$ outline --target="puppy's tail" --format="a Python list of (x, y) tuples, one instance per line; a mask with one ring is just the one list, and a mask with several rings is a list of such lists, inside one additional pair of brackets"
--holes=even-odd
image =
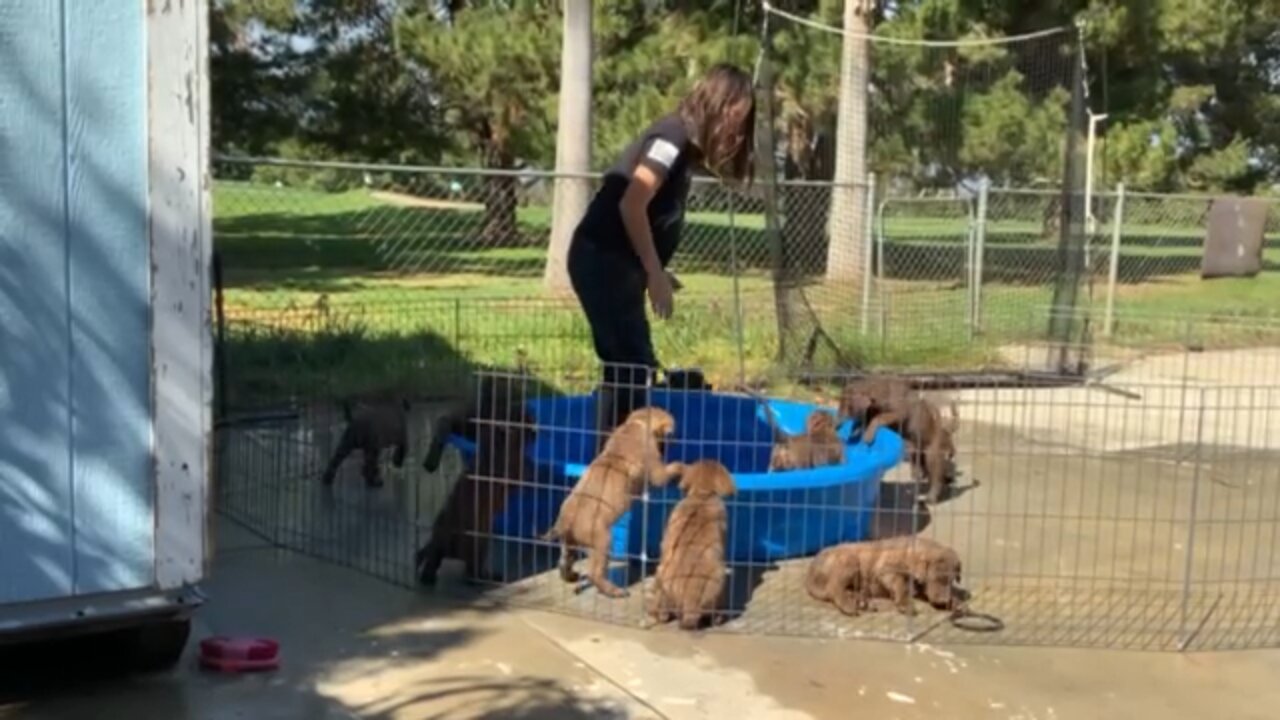
[(452, 423), (446, 418), (435, 423), (432, 429), (432, 434), (427, 453), (423, 462), (423, 469), (430, 473), (436, 472), (440, 465), (445, 444), (446, 435)]
[(432, 425), (431, 432), (431, 437), (426, 455), (423, 462), (423, 469), (430, 473), (436, 472), (441, 462), (447, 437), (451, 433), (463, 433), (466, 419), (465, 410), (461, 407), (451, 408)]

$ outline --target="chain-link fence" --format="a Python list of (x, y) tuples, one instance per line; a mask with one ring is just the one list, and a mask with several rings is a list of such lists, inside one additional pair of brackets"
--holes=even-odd
[[(674, 320), (655, 325), (660, 354), (705, 369), (723, 383), (766, 377), (776, 368), (781, 342), (811, 355), (838, 347), (846, 365), (977, 369), (992, 364), (1000, 346), (1043, 331), (1026, 325), (1026, 308), (1050, 305), (1061, 264), (1061, 193), (980, 186), (973, 192), (933, 196), (905, 195), (871, 184), (855, 187), (871, 210), (856, 275), (830, 281), (829, 209), (840, 188), (828, 182), (786, 181), (776, 184), (780, 242), (770, 241), (761, 186), (746, 194), (699, 180), (690, 201), (687, 225), (674, 268), (686, 287)], [(509, 364), (522, 352), (535, 360), (593, 362), (571, 299), (550, 302), (543, 276), (549, 259), (550, 199), (555, 176), (540, 172), (226, 160), (217, 165), (215, 233), (223, 280), (228, 337), (287, 353), (288, 333), (341, 345), (344, 338), (424, 332), (452, 341), (472, 334), (521, 332), (541, 340), (472, 350), (473, 359)], [(1084, 284), (1078, 304), (1136, 313), (1180, 303), (1199, 313), (1266, 311), (1246, 288), (1227, 292), (1193, 281), (1202, 251), (1209, 197), (1106, 192), (1093, 195), (1088, 218)], [(1261, 284), (1269, 282), (1280, 241), (1280, 213), (1271, 213)], [(780, 303), (777, 267), (786, 269)]]

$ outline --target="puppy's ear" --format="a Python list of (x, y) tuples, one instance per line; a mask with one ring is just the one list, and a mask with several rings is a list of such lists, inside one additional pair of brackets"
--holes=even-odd
[(929, 571), (932, 561), (927, 553), (917, 548), (910, 563), (910, 571), (912, 576), (919, 580), (926, 580), (929, 576)]
[(702, 467), (696, 465), (686, 466), (680, 477), (679, 484), (679, 488), (683, 494), (688, 495), (703, 482), (702, 477), (705, 472)]
[(674, 418), (666, 411), (659, 409), (650, 409), (648, 417), (650, 428), (655, 437), (664, 438), (673, 434), (675, 425)]
[(733, 496), (736, 492), (736, 486), (730, 473), (724, 467), (717, 467), (714, 476), (713, 483), (714, 491), (722, 497), (728, 497)]

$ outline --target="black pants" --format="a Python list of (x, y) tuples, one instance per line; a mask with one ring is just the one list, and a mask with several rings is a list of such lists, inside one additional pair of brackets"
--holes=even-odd
[(595, 350), (604, 367), (599, 424), (601, 431), (607, 431), (618, 424), (633, 410), (647, 404), (647, 389), (655, 369), (659, 366), (653, 347), (649, 323), (645, 312), (646, 280), (643, 269), (636, 260), (620, 253), (599, 249), (586, 238), (574, 236), (568, 258), (568, 270), (572, 285), (590, 325)]

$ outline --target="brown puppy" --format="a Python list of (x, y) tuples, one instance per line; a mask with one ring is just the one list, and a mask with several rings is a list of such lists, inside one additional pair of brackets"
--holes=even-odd
[(679, 486), (686, 495), (676, 506), (668, 519), (662, 538), (661, 559), (656, 572), (653, 594), (649, 598), (648, 613), (657, 623), (665, 623), (677, 615), (681, 629), (696, 630), (703, 617), (714, 614), (721, 598), (725, 575), (725, 538), (727, 530), (727, 512), (722, 498), (734, 494), (735, 488), (731, 475), (725, 466), (715, 460), (703, 460), (686, 467)]
[(811, 564), (805, 586), (814, 599), (833, 602), (844, 613), (854, 615), (868, 607), (871, 597), (888, 597), (899, 611), (907, 615), (915, 615), (912, 597), (919, 595), (937, 609), (953, 610), (956, 603), (955, 585), (960, 582), (962, 567), (958, 554), (951, 548), (926, 538), (914, 537), (837, 545), (821, 552)]
[(874, 440), (875, 430), (879, 425), (872, 427), (872, 420), (883, 414), (888, 414), (891, 419), (901, 415), (915, 395), (907, 381), (901, 378), (888, 376), (870, 376), (849, 383), (842, 390), (838, 410), (840, 415), (858, 421), (864, 428), (863, 440), (869, 443)]
[(559, 539), (561, 546), (560, 573), (565, 582), (576, 583), (580, 577), (573, 569), (572, 547), (586, 549), (589, 555), (588, 579), (601, 593), (610, 597), (624, 597), (628, 593), (608, 580), (606, 573), (612, 526), (630, 507), (633, 498), (640, 493), (646, 481), (662, 487), (683, 470), (682, 463), (663, 464), (663, 442), (674, 430), (674, 418), (665, 410), (647, 407), (632, 412), (610, 435), (602, 451), (589, 466), (562, 505), (557, 520), (544, 539)]
[(446, 556), (464, 561), (467, 577), (474, 579), (483, 577), (493, 516), (502, 512), (511, 486), (532, 477), (525, 453), (526, 445), (534, 440), (534, 421), (526, 406), (522, 378), (486, 376), (481, 379), (474, 401), (459, 403), (444, 414), (436, 425), (423, 466), (427, 472), (435, 472), (439, 467), (446, 436), (451, 433), (462, 435), (476, 444), (473, 466), (456, 479), (449, 496), (435, 519), (430, 540), (415, 554), (420, 583), (434, 584), (440, 564)]
[(770, 459), (769, 470), (780, 470), (806, 469), (842, 463), (845, 459), (844, 445), (837, 436), (835, 419), (830, 413), (820, 410), (815, 410), (807, 417), (805, 430), (802, 434), (790, 436), (783, 432), (774, 423), (775, 443)]
[(951, 405), (952, 417), (950, 423), (944, 420), (940, 411), (931, 400), (913, 391), (904, 379), (879, 376), (856, 381), (843, 388), (840, 405), (840, 414), (863, 422), (863, 441), (873, 443), (879, 427), (887, 427), (899, 433), (911, 448), (911, 460), (917, 479), (928, 478), (929, 487), (924, 500), (931, 505), (940, 502), (944, 487), (955, 480), (953, 435), (958, 428), (958, 415), (955, 405)]
[[(954, 436), (959, 426), (958, 410), (954, 402), (950, 404), (951, 418), (944, 419), (937, 407), (922, 398), (915, 411), (915, 419), (907, 424), (907, 438), (915, 481), (927, 480), (929, 488), (925, 500), (932, 505), (939, 502), (945, 486), (954, 484), (956, 477)], [(919, 417), (926, 412), (927, 418)]]
[(359, 403), (353, 409), (349, 403), (343, 403), (343, 411), (347, 425), (322, 476), (322, 483), (330, 486), (334, 481), (339, 468), (348, 455), (357, 449), (361, 451), (363, 462), (362, 472), (367, 486), (375, 488), (383, 484), (379, 471), (380, 452), (387, 447), (394, 447), (392, 462), (397, 469), (403, 465), (408, 445), (408, 418), (410, 407), (408, 400)]
[(831, 414), (817, 409), (806, 418), (805, 431), (797, 435), (790, 435), (779, 426), (766, 397), (749, 387), (739, 386), (739, 390), (751, 396), (761, 404), (768, 419), (772, 433), (774, 445), (770, 457), (769, 470), (806, 469), (842, 463), (845, 459), (845, 449), (836, 432), (836, 418)]
[(842, 613), (857, 617), (866, 605), (862, 585), (864, 574), (863, 563), (870, 560), (871, 556), (862, 543), (846, 543), (825, 548), (811, 562), (806, 575), (805, 587), (811, 597), (822, 602), (832, 602)]

